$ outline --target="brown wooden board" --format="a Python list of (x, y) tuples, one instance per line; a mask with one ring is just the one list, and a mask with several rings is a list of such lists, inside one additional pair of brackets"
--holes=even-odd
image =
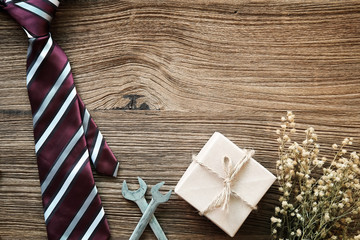
[[(219, 131), (241, 147), (253, 147), (256, 151), (255, 159), (275, 174), (277, 155), (276, 129), (285, 110), (292, 110), (296, 115), (300, 131), (311, 125), (316, 129), (325, 155), (331, 155), (331, 143), (340, 142), (345, 136), (354, 137), (354, 149), (360, 149), (360, 1), (224, 1), (218, 0), (180, 1), (118, 1), (102, 0), (98, 1), (66, 1), (61, 4), (51, 28), (54, 40), (64, 49), (71, 62), (77, 89), (120, 163), (119, 177), (115, 179), (94, 174), (114, 239), (128, 239), (141, 216), (137, 206), (121, 197), (121, 184), (125, 178), (131, 187), (137, 187), (136, 177), (140, 176), (151, 186), (162, 180), (167, 181), (164, 190), (173, 189), (191, 161), (191, 155), (197, 153), (214, 131)], [(20, 27), (1, 11), (0, 19), (0, 239), (45, 239), (46, 235), (33, 139), (31, 113), (25, 84), (27, 39)], [(155, 214), (169, 239), (230, 239), (227, 235), (175, 194), (168, 203), (161, 205)], [(234, 239), (268, 239), (273, 208), (278, 202), (279, 193), (275, 183), (259, 204), (259, 210), (252, 212)], [(156, 239), (148, 227), (142, 239)]]

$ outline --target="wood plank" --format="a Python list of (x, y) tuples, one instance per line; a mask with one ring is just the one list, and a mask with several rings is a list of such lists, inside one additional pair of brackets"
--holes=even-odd
[[(275, 130), (279, 123), (280, 112), (276, 111), (243, 111), (247, 114), (240, 114), (236, 111), (217, 113), (186, 113), (166, 111), (137, 111), (103, 110), (91, 112), (115, 154), (121, 161), (119, 177), (116, 179), (100, 176), (95, 173), (95, 178), (109, 221), (114, 239), (127, 239), (141, 216), (135, 204), (122, 198), (121, 193), (122, 180), (126, 179), (131, 187), (136, 188), (136, 177), (141, 176), (151, 186), (162, 180), (167, 181), (163, 191), (173, 189), (191, 161), (191, 155), (197, 153), (214, 131), (220, 131), (241, 147), (253, 147), (256, 151), (256, 159), (273, 173), (277, 156), (277, 147)], [(24, 238), (37, 237), (45, 237), (39, 183), (35, 156), (33, 150), (33, 142), (30, 113), (24, 112), (0, 113), (0, 164), (1, 168), (0, 177), (0, 211), (4, 214), (0, 214), (0, 232), (4, 239), (11, 239), (20, 236)], [(160, 206), (156, 215), (170, 239), (208, 239), (210, 235), (215, 239), (229, 239), (225, 234), (207, 219), (198, 215), (195, 209), (174, 194), (168, 203)], [(334, 142), (340, 142), (345, 136), (353, 136), (355, 140), (355, 149), (360, 147), (360, 129), (359, 111), (351, 113), (343, 113), (309, 111), (305, 112), (297, 112), (299, 119), (299, 129), (304, 129), (310, 125), (315, 127), (318, 131), (320, 143), (326, 150), (325, 155), (331, 154), (330, 145)], [(259, 209), (251, 214), (236, 236), (245, 239), (257, 239), (253, 237), (259, 234), (258, 239), (266, 239), (269, 232), (269, 219), (279, 196), (275, 183), (259, 204)], [(149, 228), (142, 239), (155, 239)]]
[[(217, 111), (238, 110), (245, 106), (250, 109), (259, 109), (259, 104), (268, 109), (280, 109), (294, 107), (303, 110), (310, 108), (336, 110), (340, 107), (349, 112), (353, 106), (360, 104), (359, 92), (360, 60), (360, 3), (356, 1), (331, 2), (327, 1), (268, 1), (220, 1), (183, 3), (179, 1), (171, 1), (160, 4), (156, 1), (106, 1), (66, 1), (60, 7), (52, 27), (53, 37), (64, 49), (71, 61), (78, 89), (89, 109), (114, 109), (124, 107), (128, 101), (124, 96), (134, 94), (145, 96), (138, 101), (145, 102), (152, 109), (183, 111)], [(0, 25), (0, 34), (2, 53), (0, 74), (6, 81), (0, 81), (0, 93), (1, 109), (29, 109), (24, 87), (26, 45), (25, 34), (4, 14), (0, 14), (0, 21), (8, 23)]]

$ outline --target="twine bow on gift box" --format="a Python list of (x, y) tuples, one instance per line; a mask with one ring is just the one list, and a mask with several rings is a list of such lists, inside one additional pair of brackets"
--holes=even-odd
[(245, 155), (234, 167), (231, 159), (226, 156), (223, 159), (223, 167), (225, 174), (225, 178), (218, 173), (203, 163), (199, 161), (195, 155), (193, 157), (193, 161), (206, 169), (210, 172), (214, 174), (223, 181), (224, 187), (222, 190), (208, 206), (205, 210), (200, 212), (200, 215), (203, 215), (216, 209), (221, 207), (224, 210), (228, 210), (230, 200), (231, 196), (241, 199), (247, 206), (254, 210), (258, 208), (252, 205), (248, 202), (236, 192), (232, 189), (232, 185), (235, 181), (236, 178), (244, 164), (254, 155), (255, 151), (253, 150), (249, 150), (245, 149)]

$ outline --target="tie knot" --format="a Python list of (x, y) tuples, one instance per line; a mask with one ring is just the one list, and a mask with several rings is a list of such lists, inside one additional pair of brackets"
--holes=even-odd
[(29, 38), (37, 38), (43, 36), (48, 35), (49, 31), (49, 26), (59, 4), (59, 0), (29, 0), (25, 1), (13, 0), (0, 0), (0, 4), (4, 10), (6, 10), (9, 14), (15, 20), (22, 26)]

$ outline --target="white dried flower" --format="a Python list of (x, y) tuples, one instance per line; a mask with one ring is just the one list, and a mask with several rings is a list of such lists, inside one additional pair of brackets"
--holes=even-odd
[(271, 217), (271, 222), (274, 223), (280, 223), (283, 221), (279, 218), (273, 217)]
[(324, 216), (324, 220), (327, 222), (330, 220), (330, 216), (328, 212), (326, 212)]
[(293, 122), (294, 120), (294, 116), (290, 115), (289, 117), (288, 115), (288, 120), (289, 122)]
[(301, 202), (303, 199), (302, 195), (300, 194), (301, 195), (297, 195), (296, 198), (297, 201)]
[(275, 212), (278, 213), (280, 212), (280, 207), (275, 207)]
[[(345, 224), (348, 228), (360, 212), (360, 161), (359, 156), (355, 151), (348, 153), (344, 147), (352, 144), (353, 138), (345, 138), (340, 146), (333, 144), (332, 147), (335, 151), (335, 157), (331, 157), (329, 162), (326, 157), (320, 155), (320, 145), (317, 143), (318, 137), (313, 127), (311, 127), (305, 130), (305, 139), (301, 145), (291, 140), (296, 137), (295, 120), (295, 116), (290, 110), (283, 118), (279, 129), (275, 130), (278, 136), (279, 149), (279, 160), (276, 161), (277, 174), (277, 178), (279, 182), (279, 190), (283, 195), (279, 198), (280, 206), (275, 207), (275, 214), (278, 218), (275, 217), (271, 218), (272, 226), (272, 232), (274, 239), (284, 240), (285, 239), (324, 239), (344, 239), (344, 237), (336, 233), (342, 234)], [(314, 225), (314, 231), (302, 231), (310, 225)], [(360, 234), (357, 236), (349, 236), (349, 239), (356, 239), (360, 240)], [(315, 231), (315, 229), (321, 229), (320, 224), (323, 224), (324, 228), (320, 231)]]

